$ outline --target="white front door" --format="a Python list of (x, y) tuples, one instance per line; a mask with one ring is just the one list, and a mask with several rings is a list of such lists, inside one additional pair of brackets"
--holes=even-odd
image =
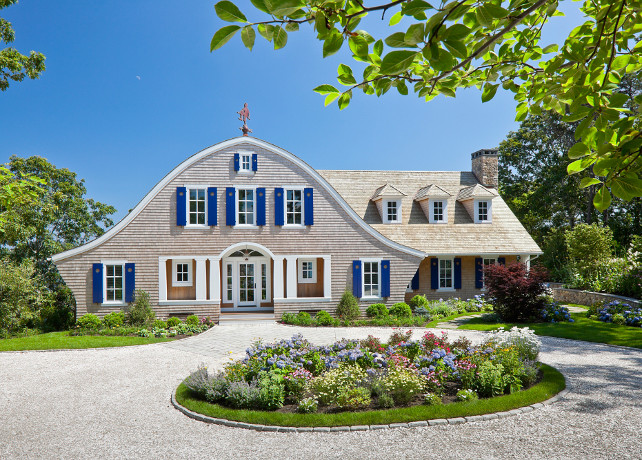
[(257, 287), (255, 274), (256, 274), (255, 268), (257, 264), (245, 262), (239, 262), (238, 267), (238, 290), (237, 297), (238, 301), (237, 306), (258, 306), (256, 291)]
[(231, 303), (235, 308), (240, 307), (260, 307), (262, 303), (271, 302), (271, 287), (270, 260), (266, 258), (252, 257), (244, 260), (239, 260), (236, 258), (226, 258), (223, 262), (223, 290), (222, 294), (224, 303)]

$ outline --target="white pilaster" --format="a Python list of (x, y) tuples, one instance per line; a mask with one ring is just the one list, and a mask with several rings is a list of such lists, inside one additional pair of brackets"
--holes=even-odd
[(158, 273), (158, 278), (159, 302), (167, 301), (167, 287), (166, 266), (166, 261), (169, 259), (165, 258), (159, 257)]
[(207, 292), (206, 264), (206, 257), (195, 257), (196, 263), (196, 300), (207, 300), (206, 296)]
[(297, 298), (297, 256), (286, 256), (287, 266), (286, 265), (287, 283), (287, 298)]
[(274, 268), (273, 272), (274, 288), (274, 299), (280, 299), (284, 298), (284, 289), (283, 268), (283, 264), (284, 258), (281, 256), (274, 256)]
[(332, 298), (331, 289), (332, 284), (331, 277), (331, 256), (329, 255), (327, 256), (323, 256), (324, 266), (323, 274), (324, 286), (323, 296), (327, 298)]
[(210, 265), (210, 277), (209, 281), (210, 291), (210, 300), (220, 302), (221, 298), (220, 287), (220, 258), (218, 257), (208, 258)]
[(530, 269), (530, 254), (523, 254), (525, 255), (521, 255), (521, 262), (526, 265), (526, 268), (528, 272)]

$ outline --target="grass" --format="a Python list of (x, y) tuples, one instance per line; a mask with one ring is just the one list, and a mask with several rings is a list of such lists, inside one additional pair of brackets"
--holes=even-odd
[(68, 331), (54, 332), (23, 337), (4, 339), (0, 339), (0, 351), (46, 350), (55, 349), (77, 349), (92, 348), (117, 347), (148, 344), (168, 341), (174, 339), (166, 338), (119, 336), (70, 336)]
[(485, 323), (482, 317), (472, 318), (457, 329), (489, 331), (502, 327), (509, 329), (515, 326), (532, 328), (537, 335), (555, 337), (624, 346), (636, 348), (642, 348), (642, 328), (638, 328), (607, 323), (587, 318), (585, 313), (571, 313), (575, 323), (523, 323), (519, 324), (507, 323)]
[(543, 378), (541, 382), (527, 390), (494, 398), (435, 406), (416, 406), (404, 408), (363, 412), (347, 412), (327, 414), (300, 414), (230, 409), (203, 401), (195, 397), (189, 388), (182, 384), (176, 389), (176, 401), (193, 412), (216, 418), (220, 418), (254, 424), (298, 427), (315, 426), (335, 426), (372, 425), (409, 422), (413, 421), (478, 415), (509, 410), (541, 402), (557, 394), (565, 388), (565, 380), (562, 374), (552, 367), (542, 364)]

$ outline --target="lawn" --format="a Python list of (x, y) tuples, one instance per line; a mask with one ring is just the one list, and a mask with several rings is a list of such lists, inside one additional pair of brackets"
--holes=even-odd
[(0, 339), (0, 351), (44, 350), (53, 349), (78, 349), (93, 348), (116, 347), (148, 344), (173, 340), (174, 339), (166, 338), (119, 336), (69, 336), (69, 331), (62, 331), (8, 339)]
[(501, 323), (485, 323), (482, 317), (472, 318), (458, 329), (488, 331), (503, 327), (509, 329), (514, 326), (523, 327), (528, 327), (534, 330), (537, 335), (555, 337), (624, 346), (642, 348), (642, 328), (616, 325), (612, 323), (607, 323), (587, 318), (585, 313), (571, 313), (575, 323), (525, 323), (521, 324)]

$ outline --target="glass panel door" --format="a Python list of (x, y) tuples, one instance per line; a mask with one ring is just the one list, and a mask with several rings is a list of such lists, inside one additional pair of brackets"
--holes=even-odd
[(252, 305), (256, 305), (255, 294), (255, 267), (254, 263), (243, 263), (239, 263), (239, 290), (238, 305), (243, 306)]

